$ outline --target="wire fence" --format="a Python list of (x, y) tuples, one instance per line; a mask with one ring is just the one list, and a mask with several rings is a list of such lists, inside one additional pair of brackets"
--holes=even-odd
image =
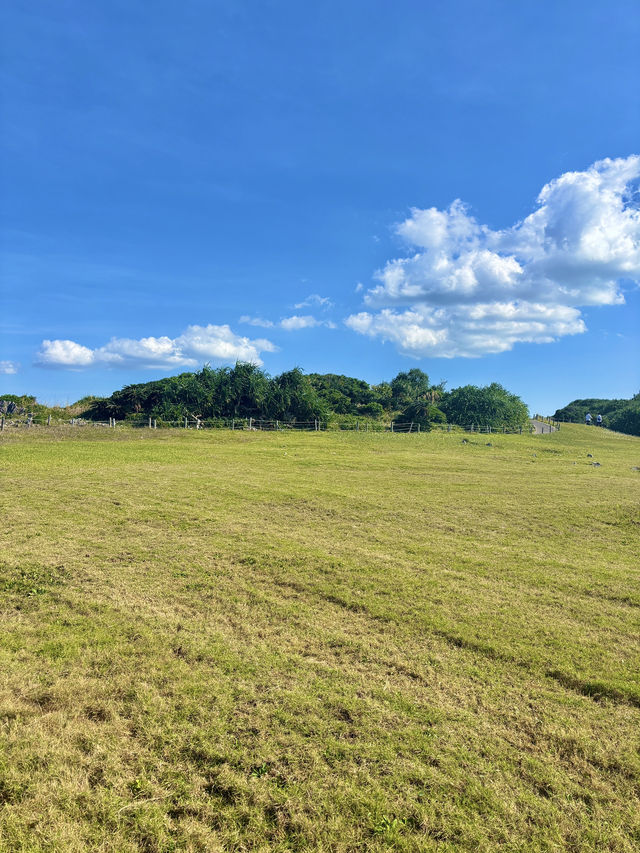
[[(536, 431), (532, 424), (516, 426), (494, 426), (478, 423), (464, 425), (448, 424), (432, 424), (428, 429), (416, 422), (377, 421), (353, 419), (344, 421), (315, 419), (311, 421), (296, 421), (266, 420), (250, 418), (205, 418), (185, 417), (179, 420), (166, 420), (149, 417), (118, 420), (111, 418), (107, 421), (96, 421), (79, 418), (63, 419), (28, 414), (19, 418), (0, 417), (0, 431), (13, 428), (53, 427), (152, 429), (233, 430), (248, 431), (310, 431), (315, 432), (350, 431), (372, 433), (423, 433), (431, 431), (450, 432), (465, 432), (485, 434), (529, 434)], [(550, 428), (559, 429), (561, 425), (546, 418), (543, 423), (549, 423)], [(544, 420), (536, 416), (536, 420)]]

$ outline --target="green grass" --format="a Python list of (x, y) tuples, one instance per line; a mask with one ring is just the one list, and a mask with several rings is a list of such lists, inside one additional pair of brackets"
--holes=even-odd
[(420, 851), (635, 851), (640, 845), (640, 512), (640, 439), (568, 425), (552, 436), (465, 436), (442, 433), (416, 435), (35, 429), (5, 433), (0, 440), (2, 495), (0, 566), (0, 851)]

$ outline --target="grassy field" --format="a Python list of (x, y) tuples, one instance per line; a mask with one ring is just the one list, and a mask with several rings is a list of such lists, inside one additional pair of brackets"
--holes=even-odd
[(379, 851), (636, 851), (640, 846), (640, 440), (579, 425), (549, 436), (400, 435), (252, 433), (85, 429), (12, 431), (0, 437), (1, 500), (0, 601), (0, 851)]

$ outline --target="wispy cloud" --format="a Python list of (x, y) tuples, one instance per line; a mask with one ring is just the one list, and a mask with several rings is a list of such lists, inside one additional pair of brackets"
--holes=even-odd
[(269, 328), (273, 328), (276, 324), (269, 320), (263, 318), (257, 317), (252, 317), (248, 315), (244, 315), (239, 318), (240, 323), (246, 324), (258, 327)]
[(0, 363), (0, 374), (7, 375), (17, 374), (19, 367), (18, 363), (12, 361), (6, 360), (2, 360)]
[(286, 331), (293, 331), (307, 328), (322, 327), (332, 329), (336, 329), (336, 324), (329, 320), (323, 319), (319, 319), (311, 315), (296, 315), (282, 318), (277, 322), (258, 317), (252, 317), (245, 315), (239, 318), (239, 322), (255, 326), (266, 328), (279, 328)]
[(298, 309), (302, 309), (306, 307), (316, 306), (325, 309), (333, 308), (333, 301), (328, 297), (323, 297), (318, 294), (311, 294), (304, 300), (294, 305), (294, 308)]
[(365, 294), (365, 304), (372, 309), (349, 316), (345, 324), (362, 334), (392, 342), (405, 354), (414, 356), (469, 357), (509, 350), (518, 342), (544, 343), (587, 330), (579, 309), (586, 306), (613, 305), (624, 303), (621, 281), (640, 281), (640, 215), (637, 186), (640, 175), (640, 155), (598, 162), (583, 172), (567, 172), (542, 188), (536, 211), (506, 230), (496, 231), (478, 223), (459, 199), (446, 210), (416, 208), (396, 230), (413, 250), (410, 255), (389, 261), (375, 276), (380, 283)]
[(211, 325), (203, 326), (191, 325), (176, 339), (165, 336), (136, 339), (113, 338), (103, 346), (93, 349), (71, 340), (44, 340), (36, 357), (36, 364), (43, 367), (79, 369), (95, 366), (123, 367), (138, 366), (163, 368), (194, 367), (209, 359), (222, 362), (248, 361), (259, 365), (263, 364), (260, 354), (264, 352), (274, 352), (277, 348), (270, 341), (263, 339), (252, 340), (235, 334), (228, 325)]
[(328, 320), (321, 320), (309, 315), (293, 315), (293, 316), (282, 319), (279, 324), (282, 329), (289, 331), (318, 327), (321, 326), (332, 329), (336, 328), (335, 324)]

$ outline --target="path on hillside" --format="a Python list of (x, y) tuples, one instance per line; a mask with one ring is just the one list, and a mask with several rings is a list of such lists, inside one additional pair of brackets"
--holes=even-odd
[(549, 424), (540, 420), (530, 419), (530, 423), (534, 428), (534, 433), (537, 434), (550, 433), (556, 431), (556, 427)]

